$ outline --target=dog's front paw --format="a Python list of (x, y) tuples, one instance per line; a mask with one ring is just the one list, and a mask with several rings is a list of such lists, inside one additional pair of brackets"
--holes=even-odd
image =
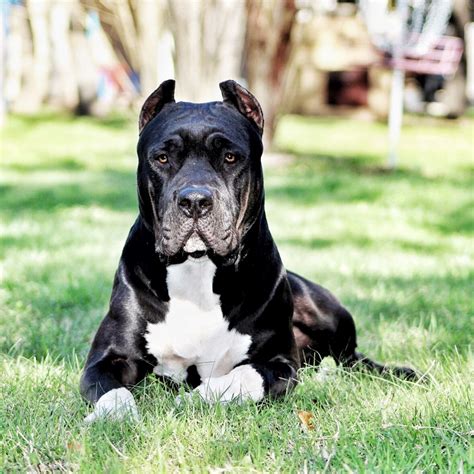
[(231, 402), (243, 402), (247, 400), (258, 401), (262, 399), (264, 395), (264, 386), (262, 377), (251, 365), (243, 365), (233, 369), (232, 371), (225, 375), (220, 377), (211, 377), (202, 380), (202, 383), (193, 391), (198, 393), (205, 402), (210, 403), (219, 403), (223, 404)]
[(84, 423), (91, 423), (99, 419), (109, 419), (117, 421), (128, 419), (135, 421), (139, 421), (139, 416), (135, 400), (131, 392), (123, 387), (118, 389), (114, 389), (104, 394), (96, 403), (94, 411), (84, 419)]
[(185, 392), (181, 394), (177, 396), (176, 395), (175, 402), (177, 406), (182, 406), (189, 402), (192, 402), (193, 396), (193, 392)]

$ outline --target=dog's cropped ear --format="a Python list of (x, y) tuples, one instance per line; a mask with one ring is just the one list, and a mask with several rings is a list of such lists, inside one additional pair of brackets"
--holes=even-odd
[(219, 84), (220, 89), (223, 97), (223, 102), (234, 107), (249, 120), (256, 125), (260, 135), (262, 135), (264, 126), (264, 116), (260, 105), (256, 98), (246, 89), (233, 80), (227, 80)]
[(145, 101), (140, 112), (139, 119), (139, 135), (143, 131), (144, 127), (159, 113), (165, 104), (175, 102), (174, 96), (175, 86), (175, 80), (168, 80), (161, 83), (161, 84)]

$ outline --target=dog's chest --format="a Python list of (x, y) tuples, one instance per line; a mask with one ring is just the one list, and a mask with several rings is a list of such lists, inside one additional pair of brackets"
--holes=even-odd
[(181, 264), (169, 266), (167, 277), (168, 292), (170, 297), (169, 310), (163, 322), (148, 325), (145, 336), (148, 351), (157, 359), (158, 363), (154, 370), (157, 374), (170, 377), (177, 381), (186, 380), (188, 367), (195, 365), (201, 378), (224, 376), (237, 364), (245, 359), (251, 342), (251, 337), (229, 329), (227, 320), (223, 317), (219, 297), (212, 290), (216, 266), (206, 257), (199, 260), (189, 259)]

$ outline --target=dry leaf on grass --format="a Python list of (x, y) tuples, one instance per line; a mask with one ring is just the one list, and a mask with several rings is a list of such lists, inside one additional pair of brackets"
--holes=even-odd
[(67, 450), (72, 451), (82, 452), (83, 451), (83, 447), (81, 443), (77, 441), (71, 440), (72, 441), (68, 441), (66, 445), (67, 449)]
[(303, 430), (313, 430), (315, 429), (314, 422), (314, 414), (308, 411), (298, 411), (298, 416), (301, 422)]

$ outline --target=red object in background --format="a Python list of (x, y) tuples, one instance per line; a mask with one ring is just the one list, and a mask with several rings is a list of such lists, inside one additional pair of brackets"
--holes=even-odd
[(327, 95), (327, 102), (329, 105), (344, 106), (366, 106), (368, 99), (368, 74), (366, 69), (362, 69), (360, 70), (329, 72)]
[(384, 64), (396, 69), (422, 74), (426, 74), (441, 75), (445, 76), (452, 75), (456, 72), (463, 53), (463, 42), (459, 37), (441, 36), (435, 42), (428, 52), (420, 56), (414, 54), (406, 53), (404, 57), (398, 60), (390, 57), (385, 58)]

